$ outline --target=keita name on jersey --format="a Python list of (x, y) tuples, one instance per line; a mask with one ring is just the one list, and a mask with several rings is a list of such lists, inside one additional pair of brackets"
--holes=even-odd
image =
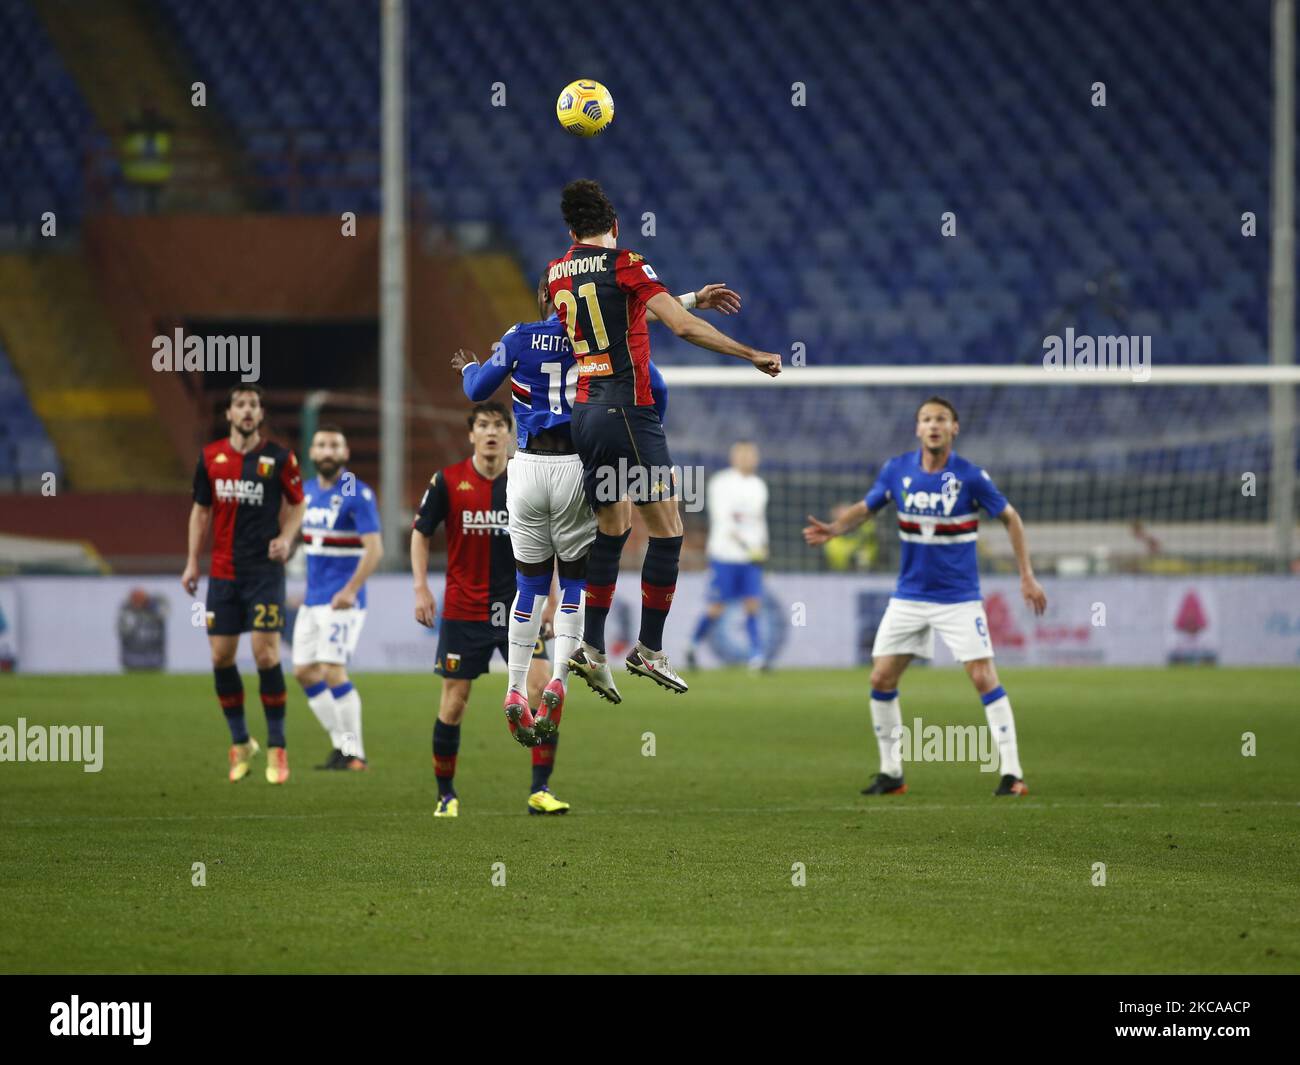
[(568, 337), (563, 334), (556, 334), (534, 333), (531, 338), (531, 346), (532, 350), (555, 351), (564, 351), (568, 349)]
[(232, 501), (242, 504), (261, 506), (264, 501), (264, 482), (241, 479), (231, 479), (217, 478), (215, 482), (215, 493), (218, 500), (226, 502)]
[(498, 510), (466, 510), (462, 511), (461, 527), (464, 532), (495, 533), (506, 534), (508, 530), (508, 511), (504, 509)]
[(556, 262), (550, 269), (548, 280), (553, 281), (563, 277), (570, 277), (580, 273), (596, 272), (606, 270), (608, 253), (597, 255), (586, 256)]

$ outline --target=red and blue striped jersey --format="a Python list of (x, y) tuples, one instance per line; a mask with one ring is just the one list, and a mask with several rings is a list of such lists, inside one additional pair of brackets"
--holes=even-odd
[(479, 473), (471, 458), (436, 472), (421, 501), (412, 527), (430, 538), (440, 523), (446, 526), (448, 560), (442, 617), (470, 621), (494, 621), (494, 613), (505, 619), (505, 606), (494, 612), (494, 604), (511, 604), (516, 591), (515, 564), (509, 539), (506, 500), (507, 475), (504, 471), (492, 480)]
[(548, 291), (568, 335), (578, 367), (577, 403), (650, 406), (654, 403), (649, 374), (650, 348), (645, 316), (647, 301), (666, 290), (649, 263), (640, 255), (630, 250), (575, 243), (563, 257), (548, 265)]
[(294, 452), (268, 440), (246, 454), (233, 449), (227, 436), (206, 446), (199, 457), (193, 481), (193, 502), (212, 509), (212, 579), (233, 579), (245, 573), (281, 565), (268, 559), (269, 542), (280, 534), (280, 502), (296, 504), (304, 500), (300, 470)]

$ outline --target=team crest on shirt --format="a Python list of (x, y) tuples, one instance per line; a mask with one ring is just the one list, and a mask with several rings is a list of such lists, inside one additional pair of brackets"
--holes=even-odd
[(956, 475), (950, 471), (943, 474), (940, 493), (943, 501), (945, 512), (950, 513), (955, 505), (962, 487), (962, 482), (957, 479)]
[(270, 478), (273, 474), (276, 462), (275, 458), (268, 456), (259, 456), (257, 470), (259, 478)]

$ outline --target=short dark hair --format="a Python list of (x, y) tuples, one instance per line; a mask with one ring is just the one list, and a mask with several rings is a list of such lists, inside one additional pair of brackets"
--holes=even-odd
[(499, 402), (489, 401), (476, 404), (467, 416), (467, 427), (472, 430), (479, 415), (484, 414), (496, 415), (502, 418), (509, 428), (513, 428), (513, 417), (509, 409)]
[(325, 432), (326, 433), (334, 433), (344, 437), (346, 442), (346, 434), (342, 427), (335, 423), (324, 423), (317, 425), (313, 433), (313, 437), (317, 433)]
[(568, 227), (578, 239), (604, 234), (612, 229), (617, 218), (613, 205), (595, 180), (581, 179), (569, 183), (563, 189), (561, 207), (563, 217)]
[(259, 400), (261, 406), (264, 395), (264, 390), (259, 384), (248, 382), (240, 382), (232, 387), (228, 392), (226, 406), (225, 410), (229, 410), (233, 403), (234, 398), (239, 394), (250, 393), (256, 394)]
[(920, 411), (924, 406), (932, 404), (938, 404), (948, 409), (952, 416), (954, 422), (959, 423), (958, 412), (952, 403), (941, 397), (936, 395), (928, 398), (917, 408), (916, 416), (919, 418)]

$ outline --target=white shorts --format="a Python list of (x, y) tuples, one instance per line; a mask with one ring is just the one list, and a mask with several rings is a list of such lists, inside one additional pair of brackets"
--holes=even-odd
[(872, 652), (873, 658), (888, 655), (914, 655), (929, 659), (934, 657), (934, 636), (937, 631), (957, 661), (962, 662), (995, 657), (982, 600), (945, 604), (900, 599), (891, 597), (876, 634)]
[(543, 562), (554, 555), (568, 562), (580, 557), (595, 540), (597, 520), (585, 495), (582, 460), (577, 454), (541, 455), (517, 453), (507, 465), (507, 490), (508, 528), (515, 560), (531, 563)]
[(297, 612), (293, 635), (293, 662), (295, 666), (315, 663), (346, 664), (356, 648), (366, 615), (365, 609), (334, 610), (327, 604), (312, 606), (301, 606)]

